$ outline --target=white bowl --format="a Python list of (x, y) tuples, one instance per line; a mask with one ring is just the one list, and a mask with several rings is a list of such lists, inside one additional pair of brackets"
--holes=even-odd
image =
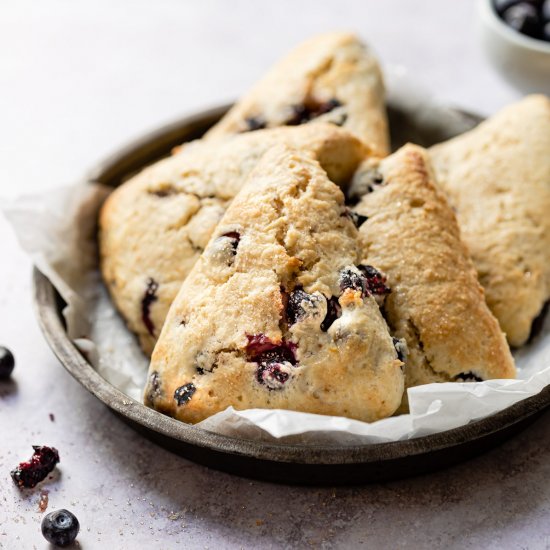
[(478, 0), (477, 9), (481, 42), (491, 62), (504, 78), (515, 87), (525, 93), (541, 92), (550, 95), (550, 42), (546, 42), (523, 35), (506, 25), (504, 21), (500, 19), (493, 7), (492, 0)]

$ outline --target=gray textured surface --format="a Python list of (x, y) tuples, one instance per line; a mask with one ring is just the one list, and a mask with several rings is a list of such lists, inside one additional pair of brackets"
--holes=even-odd
[[(410, 480), (358, 488), (312, 489), (270, 485), (236, 478), (197, 466), (152, 445), (124, 425), (66, 374), (46, 346), (34, 319), (30, 293), (30, 263), (19, 250), (5, 221), (0, 218), (0, 343), (11, 346), (18, 362), (14, 384), (0, 386), (0, 549), (48, 549), (39, 532), (38, 490), (20, 493), (9, 480), (9, 471), (19, 460), (29, 457), (32, 444), (57, 445), (62, 458), (58, 475), (41, 487), (50, 491), (48, 511), (65, 506), (78, 514), (82, 527), (79, 546), (84, 549), (258, 548), (310, 547), (332, 548), (550, 548), (550, 430), (547, 415), (514, 440), (484, 456), (447, 471)], [(126, 0), (115, 3), (22, 2), (14, 0), (1, 3), (0, 20), (0, 196), (7, 197), (73, 181), (96, 160), (131, 137), (189, 111), (232, 98), (254, 80), (287, 47), (313, 32), (333, 28), (353, 27), (373, 43), (385, 63), (404, 64), (421, 84), (433, 88), (436, 97), (487, 114), (517, 97), (486, 65), (473, 36), (472, 2), (412, 1), (408, 0), (316, 2), (233, 2), (231, 11), (222, 0), (194, 2), (166, 1), (154, 3)]]

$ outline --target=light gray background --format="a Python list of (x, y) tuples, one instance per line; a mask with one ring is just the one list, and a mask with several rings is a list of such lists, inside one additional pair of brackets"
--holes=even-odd
[[(48, 549), (39, 529), (38, 490), (21, 493), (10, 483), (9, 470), (31, 454), (31, 444), (56, 445), (61, 455), (60, 475), (43, 487), (49, 489), (50, 510), (66, 506), (78, 515), (82, 528), (79, 538), (82, 549), (261, 548), (546, 548), (550, 547), (550, 431), (547, 415), (521, 435), (493, 452), (447, 471), (405, 481), (356, 488), (308, 489), (252, 482), (197, 466), (148, 443), (123, 424), (65, 373), (47, 347), (36, 324), (31, 304), (30, 263), (19, 249), (5, 220), (0, 218), (0, 343), (10, 346), (16, 355), (15, 385), (0, 385), (0, 549)], [(0, 197), (10, 197), (75, 181), (90, 165), (127, 140), (186, 113), (239, 96), (279, 55), (304, 38), (319, 31), (350, 28), (372, 43), (384, 64), (402, 65), (438, 98), (488, 115), (519, 96), (489, 68), (475, 39), (473, 1), (414, 0), (218, 1), (134, 0), (81, 2), (1, 0), (0, 5)]]

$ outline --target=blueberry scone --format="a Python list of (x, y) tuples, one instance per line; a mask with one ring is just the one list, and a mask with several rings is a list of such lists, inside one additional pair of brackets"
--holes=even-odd
[(345, 207), (343, 192), (328, 179), (325, 172), (309, 153), (278, 146), (269, 151), (251, 175), (246, 185), (229, 207), (202, 255), (183, 284), (171, 308), (152, 357), (144, 399), (147, 405), (186, 422), (195, 423), (230, 406), (240, 409), (257, 408), (286, 409), (372, 421), (393, 414), (401, 401), (404, 384), (401, 362), (379, 307), (388, 291), (381, 274), (373, 266), (361, 264), (361, 248), (353, 218)]
[(347, 132), (330, 124), (266, 130), (222, 139), (213, 142), (195, 142), (182, 146), (175, 155), (149, 167), (114, 191), (103, 206), (100, 216), (100, 249), (102, 273), (113, 299), (131, 331), (137, 334), (145, 353), (151, 353), (171, 303), (185, 278), (202, 252), (229, 203), (241, 188), (247, 176), (267, 149), (278, 143), (311, 150), (334, 182), (344, 186), (368, 150), (359, 140)]
[(358, 220), (360, 235), (363, 241), (363, 256), (385, 273), (391, 292), (383, 305), (386, 317), (395, 337), (406, 340), (407, 348), (405, 361), (406, 387), (435, 382), (481, 380), (515, 377), (515, 367), (505, 338), (484, 300), (484, 292), (477, 279), (475, 268), (461, 239), (454, 213), (442, 194), (434, 185), (427, 152), (418, 146), (407, 145), (384, 160), (369, 159), (360, 167), (353, 183), (352, 192), (364, 196), (353, 209)]
[(438, 181), (456, 210), (462, 235), (469, 249), (486, 293), (487, 303), (497, 318), (511, 345), (520, 346), (528, 340), (534, 320), (540, 315), (550, 295), (550, 100), (543, 96), (531, 96), (506, 108), (471, 131), (449, 141), (431, 148), (430, 153)]
[(389, 151), (389, 140), (383, 81), (378, 63), (371, 50), (351, 33), (334, 32), (314, 37), (301, 44), (282, 59), (206, 134), (206, 139), (242, 132), (285, 125), (297, 125), (314, 121), (326, 121), (344, 127), (383, 155)]

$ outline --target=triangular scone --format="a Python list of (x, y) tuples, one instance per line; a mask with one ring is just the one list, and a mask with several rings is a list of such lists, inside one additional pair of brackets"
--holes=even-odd
[(278, 126), (302, 124), (312, 121), (329, 121), (350, 131), (381, 154), (389, 153), (389, 141), (384, 89), (381, 72), (377, 61), (371, 50), (353, 34), (342, 32), (333, 32), (314, 37), (299, 45), (272, 67), (270, 71), (205, 135), (207, 139), (225, 135)]
[(150, 354), (158, 337), (170, 305), (185, 278), (202, 252), (229, 203), (245, 182), (247, 176), (267, 149), (279, 143), (312, 151), (332, 180), (342, 186), (346, 184), (368, 150), (359, 140), (346, 131), (329, 124), (317, 124), (298, 127), (263, 130), (210, 142), (195, 142), (182, 146), (174, 156), (152, 165), (114, 191), (107, 200), (100, 213), (100, 248), (102, 273), (112, 297), (131, 331), (136, 333), (145, 352)]
[(539, 316), (550, 297), (550, 101), (546, 96), (535, 95), (509, 106), (471, 131), (449, 141), (431, 148), (430, 153), (438, 181), (455, 209), (463, 238), (469, 249), (486, 293), (487, 303), (497, 318), (511, 345), (520, 346), (528, 340), (534, 320)]
[(357, 230), (345, 206), (342, 191), (329, 180), (319, 164), (306, 152), (293, 151), (281, 146), (269, 151), (251, 175), (246, 186), (229, 207), (203, 254), (182, 286), (172, 306), (153, 354), (144, 398), (147, 405), (186, 422), (195, 423), (230, 406), (240, 409), (255, 408), (277, 408), (348, 417), (371, 421), (391, 415), (399, 405), (403, 391), (402, 365), (377, 302), (387, 292), (379, 273), (371, 267), (362, 265)]
[(384, 272), (391, 290), (384, 305), (386, 317), (395, 337), (405, 339), (408, 348), (405, 361), (406, 387), (435, 382), (482, 380), (498, 378), (514, 378), (515, 372), (514, 363), (504, 336), (485, 302), (483, 290), (478, 282), (475, 269), (461, 240), (454, 213), (442, 194), (434, 185), (427, 152), (418, 146), (407, 145), (382, 161), (367, 160), (358, 172), (353, 186), (361, 187), (366, 194), (353, 209), (358, 215), (360, 234), (363, 240), (365, 258)]

